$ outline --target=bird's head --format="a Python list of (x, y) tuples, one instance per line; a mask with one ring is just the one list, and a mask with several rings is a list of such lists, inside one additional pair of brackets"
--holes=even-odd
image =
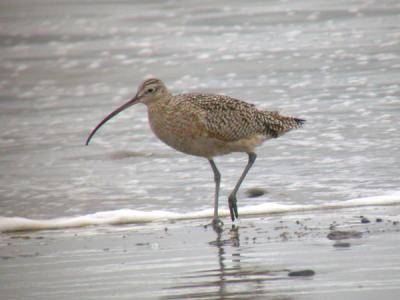
[(148, 105), (158, 101), (164, 98), (167, 98), (170, 94), (168, 90), (164, 84), (160, 79), (152, 78), (146, 80), (142, 82), (138, 88), (135, 98), (139, 100), (137, 101)]
[(138, 103), (142, 103), (146, 105), (152, 104), (167, 98), (171, 95), (163, 82), (159, 79), (154, 78), (150, 78), (142, 82), (139, 87), (135, 96), (130, 100), (112, 112), (103, 119), (92, 131), (88, 137), (86, 141), (86, 145), (88, 145), (91, 139), (100, 127), (116, 115), (133, 105)]

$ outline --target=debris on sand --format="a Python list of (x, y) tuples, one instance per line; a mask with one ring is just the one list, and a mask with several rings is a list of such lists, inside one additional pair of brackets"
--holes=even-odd
[(256, 188), (251, 188), (247, 190), (245, 192), (248, 197), (252, 198), (259, 197), (267, 193), (267, 190), (263, 189), (264, 188), (260, 188), (254, 187)]
[(370, 220), (369, 219), (365, 217), (361, 217), (361, 223), (366, 224), (366, 223), (370, 223)]
[(315, 271), (308, 269), (304, 270), (294, 271), (292, 271), (288, 273), (288, 276), (291, 277), (308, 277), (313, 276), (315, 275)]
[(334, 243), (333, 246), (333, 247), (340, 248), (348, 248), (352, 245), (351, 244), (347, 242), (342, 242), (338, 241)]
[(355, 238), (360, 238), (362, 237), (362, 233), (357, 231), (346, 231), (332, 230), (327, 236), (328, 239), (333, 240), (339, 240)]

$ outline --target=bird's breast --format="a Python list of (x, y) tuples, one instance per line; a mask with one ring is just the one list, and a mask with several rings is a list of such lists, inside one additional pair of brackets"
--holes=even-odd
[(179, 151), (189, 154), (203, 156), (203, 151), (201, 149), (197, 149), (196, 145), (201, 138), (205, 133), (194, 112), (181, 111), (180, 109), (173, 109), (166, 107), (148, 107), (148, 116), (150, 125), (152, 130), (159, 139), (171, 147)]

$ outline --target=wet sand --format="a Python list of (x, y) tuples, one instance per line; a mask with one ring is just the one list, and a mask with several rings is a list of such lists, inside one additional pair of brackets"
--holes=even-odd
[(1, 233), (0, 238), (0, 293), (3, 299), (209, 299), (322, 299), (378, 299), (396, 299), (400, 294), (400, 258), (398, 254), (400, 241), (399, 206), (378, 206), (311, 212), (248, 217), (243, 218), (234, 227), (227, 218), (222, 232), (216, 233), (203, 219), (182, 221), (170, 221), (110, 226), (96, 226), (76, 229)]

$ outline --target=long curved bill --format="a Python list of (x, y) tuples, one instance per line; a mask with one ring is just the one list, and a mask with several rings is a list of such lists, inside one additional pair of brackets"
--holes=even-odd
[(91, 132), (86, 141), (86, 146), (89, 144), (91, 139), (101, 126), (107, 122), (109, 120), (124, 110), (137, 103), (138, 103), (139, 99), (136, 95), (135, 97), (115, 110), (105, 117)]

